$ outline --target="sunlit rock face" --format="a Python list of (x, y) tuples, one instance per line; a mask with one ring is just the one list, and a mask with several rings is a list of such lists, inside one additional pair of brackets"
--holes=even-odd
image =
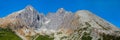
[(26, 8), (17, 12), (15, 12), (7, 17), (8, 18), (13, 19), (11, 18), (15, 19), (19, 19), (24, 22), (26, 26), (38, 28), (40, 28), (42, 23), (46, 20), (44, 15), (40, 14), (31, 6), (27, 6)]
[[(49, 14), (45, 16), (45, 15), (38, 12), (31, 6), (27, 6), (27, 7), (19, 11), (15, 12), (14, 12), (6, 17), (0, 19), (0, 26), (1, 28), (5, 28), (9, 26), (9, 28), (10, 28), (19, 36), (24, 40), (29, 40), (33, 39), (30, 37), (33, 36), (40, 34), (41, 35), (50, 35), (51, 37), (51, 34), (54, 38), (54, 40), (103, 40), (101, 39), (105, 40), (109, 40), (109, 38), (108, 34), (109, 35), (111, 36), (116, 38), (112, 39), (112, 40), (116, 39), (120, 39), (120, 30), (113, 25), (99, 17), (86, 10), (80, 10), (74, 13), (70, 12), (72, 11), (67, 11), (62, 8), (58, 9), (59, 10), (55, 12), (57, 13), (49, 13)], [(108, 39), (104, 39), (106, 38), (106, 34), (108, 36)], [(104, 37), (105, 34), (105, 38)]]

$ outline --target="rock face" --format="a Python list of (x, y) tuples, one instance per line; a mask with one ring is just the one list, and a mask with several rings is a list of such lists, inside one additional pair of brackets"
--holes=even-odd
[[(54, 38), (54, 40), (118, 40), (116, 39), (120, 40), (120, 30), (113, 25), (99, 17), (86, 10), (82, 10), (78, 11), (75, 13), (73, 13), (69, 11), (67, 11), (62, 8), (58, 9), (59, 10), (55, 13), (50, 13), (47, 15), (46, 16), (38, 12), (31, 6), (27, 6), (25, 9), (15, 12), (11, 14), (4, 18), (1, 18), (0, 21), (0, 27), (2, 28), (6, 28), (6, 27), (10, 28), (19, 36), (24, 40), (29, 40), (33, 39), (31, 37), (39, 34), (42, 35), (52, 35)], [(110, 38), (111, 37), (113, 38)]]

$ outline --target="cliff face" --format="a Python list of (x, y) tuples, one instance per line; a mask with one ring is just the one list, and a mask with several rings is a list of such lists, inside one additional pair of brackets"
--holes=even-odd
[(4, 18), (1, 18), (0, 21), (0, 26), (1, 28), (5, 28), (9, 26), (10, 30), (11, 29), (19, 36), (24, 40), (31, 40), (31, 38), (29, 37), (34, 36), (39, 34), (42, 35), (52, 35), (54, 38), (54, 40), (87, 40), (86, 38), (93, 40), (103, 40), (101, 39), (105, 40), (103, 36), (106, 35), (115, 36), (115, 38), (111, 40), (118, 39), (120, 39), (120, 30), (113, 25), (99, 17), (86, 10), (82, 10), (78, 11), (75, 13), (73, 13), (69, 11), (67, 11), (62, 8), (58, 9), (59, 10), (55, 13), (51, 13), (47, 15), (46, 16), (42, 14), (37, 12), (32, 6), (27, 6), (25, 9), (15, 12), (11, 14)]

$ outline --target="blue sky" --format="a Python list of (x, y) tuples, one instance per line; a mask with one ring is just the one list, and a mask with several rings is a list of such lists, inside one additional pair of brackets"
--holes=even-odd
[(119, 28), (120, 28), (120, 1), (118, 0), (0, 0), (0, 18), (4, 17), (13, 12), (16, 11), (20, 10), (24, 8), (28, 5), (32, 5), (35, 9), (42, 13), (47, 14), (49, 12), (56, 12), (56, 10), (60, 9), (58, 8), (63, 8), (68, 11), (76, 12), (78, 10), (88, 10), (101, 17), (106, 20), (115, 25)]

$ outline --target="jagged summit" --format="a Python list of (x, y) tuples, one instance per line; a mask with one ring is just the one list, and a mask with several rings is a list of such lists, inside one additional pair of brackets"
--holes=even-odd
[(11, 13), (13, 14), (8, 15), (8, 18), (12, 17), (10, 18), (12, 18), (20, 16), (22, 17), (23, 16), (24, 18), (25, 14), (27, 16), (37, 15), (39, 13), (35, 10), (37, 9), (35, 9), (30, 5), (27, 6), (23, 9), (19, 11), (15, 12)]
[[(45, 15), (38, 12), (30, 5), (28, 5), (28, 6), (21, 10), (13, 13), (4, 18), (1, 19), (0, 17), (0, 26), (1, 28), (11, 26), (13, 27), (8, 27), (11, 29), (19, 36), (24, 40), (31, 40), (31, 37), (38, 35), (48, 35), (54, 37), (54, 40), (82, 40), (86, 39), (83, 37), (89, 37), (89, 39), (94, 40), (102, 39), (104, 40), (103, 36), (105, 35), (105, 36), (107, 35), (114, 36), (116, 37), (112, 39), (120, 39), (120, 30), (110, 23), (101, 18), (97, 16), (91, 12), (87, 10), (80, 10), (75, 13), (73, 13), (69, 11), (67, 11), (62, 8), (59, 9), (55, 12), (57, 13), (51, 13), (46, 16), (43, 16)], [(110, 39), (108, 38), (108, 40), (112, 40)]]
[(30, 9), (28, 8), (34, 9), (32, 5), (28, 5), (24, 8), (28, 9), (26, 8)]
[(57, 9), (59, 10), (56, 12), (61, 13), (65, 12), (65, 9), (63, 8), (59, 8), (61, 9)]
[(31, 5), (27, 5), (25, 8), (26, 10), (35, 11), (35, 10)]

